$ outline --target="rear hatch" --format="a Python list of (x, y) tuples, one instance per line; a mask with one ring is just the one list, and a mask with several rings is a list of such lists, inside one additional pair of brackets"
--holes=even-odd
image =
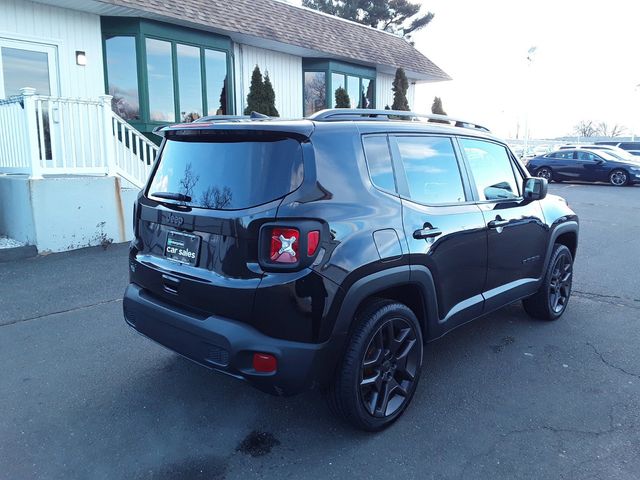
[(261, 225), (274, 220), (283, 197), (300, 187), (303, 179), (303, 149), (301, 144), (311, 134), (312, 124), (299, 121), (295, 128), (288, 129), (269, 123), (264, 126), (248, 125), (207, 125), (175, 127), (166, 131), (159, 158), (145, 190), (138, 201), (134, 251), (137, 262), (132, 263), (131, 280), (155, 295), (207, 315), (214, 314), (247, 322), (251, 315), (255, 293), (263, 274), (258, 262), (258, 239)]

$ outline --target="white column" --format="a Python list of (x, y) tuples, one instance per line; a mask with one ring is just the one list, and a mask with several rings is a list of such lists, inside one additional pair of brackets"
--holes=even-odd
[(104, 164), (107, 169), (107, 175), (116, 175), (116, 163), (114, 143), (113, 119), (111, 103), (113, 97), (110, 95), (101, 95), (100, 98), (103, 117), (103, 139), (104, 143), (103, 154), (104, 158), (103, 159)]
[(23, 100), (24, 116), (26, 136), (26, 149), (30, 164), (30, 178), (42, 178), (42, 173), (41, 158), (39, 145), (37, 120), (35, 100), (35, 88), (29, 87), (25, 87), (20, 89)]

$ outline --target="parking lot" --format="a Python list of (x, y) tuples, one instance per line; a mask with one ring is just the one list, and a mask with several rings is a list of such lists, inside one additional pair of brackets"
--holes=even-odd
[(563, 318), (551, 324), (529, 319), (519, 304), (460, 328), (427, 347), (425, 372), (415, 398), (405, 415), (387, 431), (374, 435), (357, 432), (333, 418), (317, 391), (286, 399), (269, 396), (231, 378), (205, 370), (139, 336), (123, 323), (120, 300), (127, 282), (126, 245), (76, 251), (0, 265), (0, 479), (63, 478), (126, 479), (343, 478), (439, 478), (461, 479), (568, 478), (637, 479), (640, 467), (640, 187), (552, 184), (549, 192), (564, 196), (582, 220), (572, 299)]

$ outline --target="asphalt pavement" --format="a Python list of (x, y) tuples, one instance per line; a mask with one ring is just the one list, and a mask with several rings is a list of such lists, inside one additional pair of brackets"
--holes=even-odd
[(375, 435), (356, 432), (333, 417), (316, 391), (285, 399), (265, 395), (234, 379), (202, 369), (136, 334), (122, 321), (121, 298), (127, 282), (127, 245), (90, 249), (0, 264), (0, 479), (224, 479), (277, 478), (590, 479), (636, 479), (640, 477), (640, 195), (640, 187), (552, 184), (549, 191), (565, 196), (581, 218), (581, 232), (575, 268), (574, 293), (564, 317), (550, 324), (529, 319), (518, 304), (460, 328), (427, 347), (424, 375), (415, 397), (403, 418), (386, 431)]

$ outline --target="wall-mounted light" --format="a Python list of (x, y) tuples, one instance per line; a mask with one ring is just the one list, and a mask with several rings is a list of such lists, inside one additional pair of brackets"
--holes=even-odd
[(82, 66), (86, 66), (87, 62), (85, 51), (77, 51), (75, 52), (76, 56), (76, 61), (77, 65)]

